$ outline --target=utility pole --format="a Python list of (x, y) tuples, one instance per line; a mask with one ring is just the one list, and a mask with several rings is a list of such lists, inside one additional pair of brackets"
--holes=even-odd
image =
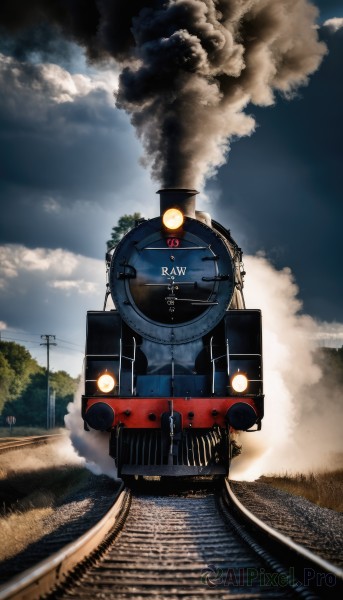
[(48, 431), (51, 426), (51, 422), (54, 422), (54, 415), (50, 414), (52, 413), (50, 402), (50, 391), (49, 374), (50, 376), (49, 358), (50, 346), (54, 346), (58, 345), (53, 341), (50, 341), (56, 339), (56, 335), (47, 334), (43, 334), (45, 335), (41, 335), (41, 339), (45, 341), (40, 344), (42, 346), (46, 346), (47, 350), (47, 420), (46, 418), (47, 426)]
[(53, 389), (50, 394), (50, 429), (54, 429), (55, 425), (55, 407), (56, 395), (56, 391)]

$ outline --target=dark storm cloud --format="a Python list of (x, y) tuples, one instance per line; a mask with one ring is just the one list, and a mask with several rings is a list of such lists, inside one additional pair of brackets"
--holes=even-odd
[(343, 216), (341, 172), (342, 158), (342, 127), (343, 81), (341, 75), (341, 58), (343, 54), (343, 30), (332, 33), (326, 27), (320, 29), (320, 34), (327, 44), (329, 52), (319, 70), (314, 76), (302, 96), (290, 103), (280, 102), (277, 110), (255, 109), (254, 114), (259, 125), (254, 136), (250, 139), (234, 144), (229, 165), (219, 173), (218, 182), (222, 190), (222, 200), (217, 207), (217, 218), (226, 222), (246, 252), (251, 254), (263, 249), (278, 268), (289, 266), (294, 273), (300, 289), (305, 311), (321, 319), (343, 321), (341, 262), (343, 243), (341, 227)]
[[(108, 55), (118, 58), (125, 56), (135, 43), (131, 31), (132, 19), (142, 8), (141, 0), (70, 0), (31, 0), (28, 4), (27, 0), (3, 0), (0, 6), (0, 25), (16, 39), (18, 51), (22, 39), (22, 52), (44, 49), (46, 41), (45, 29), (48, 25), (53, 31), (56, 26), (62, 34), (83, 46), (86, 50), (90, 59), (97, 60)], [(27, 48), (23, 32), (39, 25), (35, 36)], [(155, 1), (145, 0), (144, 6), (150, 7), (159, 4)]]
[(316, 4), (320, 10), (321, 24), (326, 18), (338, 17), (343, 16), (343, 8), (341, 0), (315, 0), (314, 4)]
[(317, 14), (313, 6), (305, 0), (196, 0), (117, 1), (102, 0), (83, 2), (79, 0), (35, 0), (29, 4), (12, 0), (3, 3), (0, 13), (0, 23), (17, 37), (23, 29), (46, 21), (61, 29), (64, 35), (85, 47), (90, 58), (96, 60), (111, 54), (123, 67), (116, 104), (128, 112), (145, 148), (145, 163), (150, 164), (154, 178), (167, 186), (188, 186), (201, 185), (204, 178), (225, 162), (229, 140), (234, 136), (249, 135), (254, 129), (254, 120), (243, 112), (249, 102), (262, 106), (274, 104), (276, 91), (290, 97), (298, 86), (307, 83), (309, 74), (316, 70), (325, 52), (325, 46), (319, 43), (314, 25)]
[[(97, 87), (86, 89), (78, 93), (74, 88), (74, 83), (67, 73), (58, 67), (47, 68), (28, 64), (18, 64), (9, 60), (7, 65), (2, 64), (0, 75), (2, 89), (7, 88), (7, 92), (0, 101), (0, 123), (2, 139), (4, 150), (1, 162), (2, 180), (7, 182), (30, 187), (48, 188), (62, 192), (66, 190), (75, 191), (81, 183), (80, 173), (82, 173), (83, 193), (93, 194), (100, 184), (106, 184), (106, 177), (115, 157), (106, 157), (111, 141), (117, 130), (125, 129), (120, 117), (109, 104), (106, 90)], [(99, 145), (103, 155), (102, 160), (98, 160), (90, 143), (83, 147), (84, 141), (90, 142), (94, 133), (94, 143)], [(92, 164), (93, 159), (97, 164), (93, 170), (83, 169), (83, 164)]]
[[(32, 0), (28, 3), (24, 0), (4, 0), (0, 5), (0, 27), (11, 34), (16, 42), (17, 55), (21, 52), (29, 54), (33, 51), (46, 48), (48, 25), (53, 38), (57, 36), (57, 27), (68, 37), (89, 48), (90, 53), (98, 54), (95, 41), (100, 17), (95, 1), (91, 0)], [(26, 32), (34, 32), (30, 38)]]
[(43, 62), (46, 61), (54, 60), (58, 57), (59, 64), (70, 64), (75, 50), (74, 45), (61, 36), (59, 28), (43, 23), (41, 25), (37, 25), (26, 28), (18, 34), (13, 35), (0, 26), (0, 52), (14, 57), (19, 60), (23, 61), (29, 59)]
[(72, 75), (57, 65), (50, 64), (40, 65), (20, 62), (10, 57), (0, 57), (0, 87), (7, 92), (0, 97), (0, 191), (3, 209), (0, 225), (1, 241), (7, 243), (25, 242), (28, 246), (64, 247), (89, 256), (102, 256), (112, 227), (120, 216), (122, 204), (133, 190), (127, 182), (136, 180), (141, 187), (143, 169), (137, 166), (139, 150), (125, 114), (114, 110), (112, 91), (116, 79), (108, 80), (109, 72), (93, 74), (93, 79), (85, 75)]

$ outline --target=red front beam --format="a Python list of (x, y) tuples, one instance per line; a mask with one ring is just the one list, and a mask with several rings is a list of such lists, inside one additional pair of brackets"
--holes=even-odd
[(238, 402), (249, 404), (257, 412), (255, 404), (252, 398), (241, 397), (211, 398), (135, 398), (88, 398), (86, 410), (97, 403), (105, 403), (113, 408), (115, 415), (112, 427), (122, 423), (125, 427), (132, 428), (153, 429), (161, 427), (161, 415), (166, 412), (170, 411), (170, 403), (172, 400), (173, 411), (181, 413), (182, 417), (182, 424), (183, 428), (210, 428), (217, 425), (223, 429), (226, 425), (225, 416), (229, 408), (234, 404)]

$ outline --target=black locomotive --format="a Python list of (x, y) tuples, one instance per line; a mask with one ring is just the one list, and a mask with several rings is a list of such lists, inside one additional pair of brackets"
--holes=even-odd
[[(107, 283), (104, 310), (88, 312), (85, 369), (85, 393), (82, 398), (82, 415), (86, 428), (110, 432), (109, 452), (116, 462), (119, 476), (175, 476), (224, 475), (228, 472), (230, 459), (238, 448), (230, 435), (234, 430), (255, 431), (260, 429), (263, 414), (261, 314), (259, 310), (246, 309), (244, 304), (242, 252), (226, 229), (206, 214), (195, 210), (196, 190), (180, 189), (162, 189), (160, 193), (160, 217), (139, 221), (107, 255)], [(106, 299), (111, 293), (115, 310), (106, 310)]]

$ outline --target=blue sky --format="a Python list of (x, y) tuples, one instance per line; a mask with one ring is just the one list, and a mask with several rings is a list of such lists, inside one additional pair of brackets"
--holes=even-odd
[[(58, 346), (52, 350), (52, 366), (77, 374), (81, 370), (86, 310), (101, 308), (104, 294), (104, 274), (103, 259), (111, 228), (122, 214), (139, 211), (149, 218), (158, 214), (157, 185), (140, 163), (142, 149), (126, 113), (115, 108), (113, 94), (118, 78), (118, 67), (113, 61), (96, 68), (86, 64), (82, 49), (61, 39), (57, 53), (51, 48), (45, 57), (34, 53), (20, 57), (11, 42), (11, 35), (5, 32), (0, 47), (2, 96), (0, 102), (0, 187), (2, 210), (0, 229), (0, 325), (2, 338), (23, 341), (44, 365), (45, 349), (40, 347), (40, 334), (52, 333), (58, 338)], [(316, 1), (320, 14), (318, 22), (320, 38), (327, 44), (329, 52), (307, 86), (291, 101), (279, 97), (275, 106), (267, 108), (247, 107), (246, 112), (253, 114), (258, 124), (254, 135), (232, 142), (227, 162), (207, 184), (198, 204), (231, 230), (233, 236), (247, 254), (263, 253), (276, 269), (290, 268), (298, 285), (304, 312), (333, 329), (343, 323), (341, 260), (343, 254), (341, 224), (343, 219), (341, 193), (343, 83), (341, 73), (343, 46), (343, 28), (322, 26), (327, 19), (343, 17), (342, 2)]]

